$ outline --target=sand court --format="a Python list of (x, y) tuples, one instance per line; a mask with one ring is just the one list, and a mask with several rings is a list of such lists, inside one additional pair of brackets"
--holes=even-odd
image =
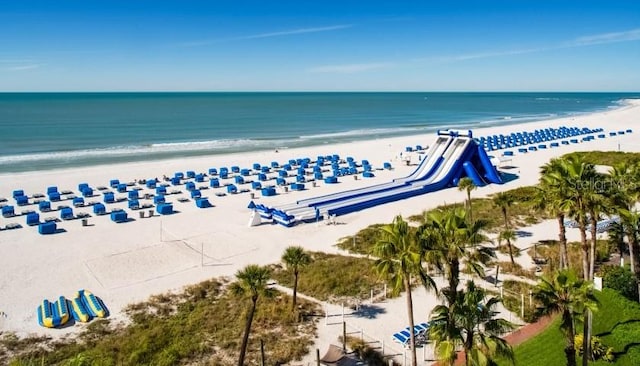
[[(179, 242), (162, 242), (155, 245), (93, 259), (86, 261), (85, 265), (93, 277), (106, 289), (116, 289), (130, 286), (172, 275), (200, 266), (200, 254), (192, 250)], [(130, 271), (136, 267), (136, 271)]]

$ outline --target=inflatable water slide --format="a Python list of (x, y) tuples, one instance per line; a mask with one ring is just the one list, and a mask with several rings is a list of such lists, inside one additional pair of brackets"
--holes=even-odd
[(317, 221), (321, 218), (327, 218), (346, 214), (382, 204), (437, 191), (449, 187), (457, 185), (460, 178), (469, 177), (478, 186), (483, 186), (490, 183), (503, 184), (502, 179), (483, 147), (474, 142), (471, 131), (444, 130), (438, 131), (435, 143), (429, 149), (426, 156), (414, 172), (407, 176), (390, 182), (352, 190), (301, 200), (291, 204), (278, 207), (270, 207), (262, 205), (255, 208), (261, 216), (271, 216), (274, 221), (284, 226), (289, 227), (301, 222)]

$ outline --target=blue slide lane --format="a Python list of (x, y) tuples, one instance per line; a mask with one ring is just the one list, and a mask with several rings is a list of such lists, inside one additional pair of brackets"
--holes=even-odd
[(486, 152), (482, 146), (478, 146), (478, 155), (481, 163), (486, 173), (486, 178), (490, 183), (499, 184), (503, 184), (503, 181), (496, 169), (491, 162)]
[(454, 139), (448, 138), (444, 144), (444, 149), (439, 153), (435, 148), (433, 153), (438, 155), (433, 166), (429, 168), (426, 175), (420, 176), (420, 172), (429, 166), (426, 165), (434, 162), (434, 156), (430, 156), (423, 161), (414, 172), (405, 178), (397, 179), (389, 183), (385, 183), (368, 187), (351, 190), (303, 200), (297, 201), (296, 204), (308, 207), (313, 207), (339, 201), (370, 194), (389, 190), (405, 186), (410, 182), (414, 180), (422, 180), (428, 178), (437, 168), (442, 161), (442, 156), (449, 147)]
[(462, 154), (453, 164), (444, 177), (432, 183), (413, 190), (408, 190), (395, 193), (391, 192), (389, 195), (359, 202), (359, 203), (347, 205), (329, 210), (329, 215), (342, 215), (386, 203), (408, 198), (440, 190), (448, 186), (456, 174), (462, 169), (462, 165), (474, 152), (475, 143), (471, 142)]
[(486, 183), (482, 178), (471, 162), (467, 161), (468, 162), (464, 162), (463, 167), (466, 174), (473, 182), (477, 187), (481, 187), (487, 184)]

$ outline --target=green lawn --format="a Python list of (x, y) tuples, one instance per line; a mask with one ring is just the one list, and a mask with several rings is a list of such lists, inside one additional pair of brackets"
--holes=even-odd
[[(627, 299), (610, 289), (604, 289), (604, 291), (595, 293), (600, 303), (600, 310), (594, 314), (593, 325), (593, 333), (602, 339), (605, 344), (614, 348), (616, 355), (615, 365), (640, 366), (640, 305)], [(547, 329), (537, 336), (527, 341), (515, 348), (516, 366), (533, 366), (564, 365), (566, 361), (563, 351), (564, 340), (558, 328), (559, 320), (555, 320)], [(609, 363), (602, 361), (590, 363), (594, 365), (605, 365)]]

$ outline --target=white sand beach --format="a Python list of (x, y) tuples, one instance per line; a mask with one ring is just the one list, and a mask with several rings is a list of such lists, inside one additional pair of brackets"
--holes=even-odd
[[(183, 186), (167, 188), (182, 190), (180, 194), (166, 196), (178, 212), (172, 215), (140, 218), (137, 212), (128, 210), (131, 222), (116, 224), (106, 216), (93, 216), (88, 219), (89, 226), (83, 226), (80, 219), (57, 223), (65, 232), (49, 235), (39, 235), (37, 228), (25, 225), (25, 217), (0, 218), (0, 228), (14, 222), (22, 224), (22, 229), (0, 231), (0, 309), (6, 316), (0, 316), (0, 331), (16, 331), (20, 335), (35, 333), (54, 336), (80, 330), (79, 325), (62, 329), (44, 329), (37, 324), (36, 308), (43, 299), (55, 299), (62, 294), (70, 298), (78, 289), (89, 289), (104, 301), (114, 319), (122, 319), (121, 310), (128, 304), (144, 300), (151, 295), (180, 288), (212, 277), (232, 275), (247, 264), (266, 264), (278, 262), (284, 249), (291, 245), (300, 245), (311, 251), (339, 252), (334, 245), (338, 239), (354, 235), (359, 230), (373, 223), (389, 223), (397, 214), (412, 215), (441, 204), (465, 200), (465, 194), (453, 188), (379, 206), (338, 217), (336, 225), (308, 223), (289, 228), (268, 224), (248, 228), (250, 192), (218, 197), (213, 192), (223, 192), (223, 188), (202, 190), (215, 207), (198, 209), (193, 202), (178, 202), (178, 197), (189, 197)], [(303, 198), (385, 182), (410, 174), (418, 163), (416, 154), (410, 167), (399, 159), (406, 146), (428, 146), (436, 139), (432, 134), (422, 135), (306, 148), (201, 157), (163, 161), (112, 165), (73, 169), (0, 175), (0, 197), (7, 197), (12, 204), (11, 192), (16, 189), (24, 189), (26, 194), (45, 193), (48, 186), (56, 185), (61, 190), (78, 191), (78, 184), (85, 182), (94, 187), (107, 186), (113, 177), (125, 182), (188, 171), (207, 172), (210, 167), (237, 166), (250, 168), (255, 161), (266, 165), (273, 161), (283, 163), (291, 159), (331, 154), (369, 160), (375, 168), (382, 168), (384, 162), (391, 162), (393, 170), (374, 170), (375, 178), (340, 177), (340, 184), (330, 185), (320, 182), (300, 192), (282, 192), (272, 197), (255, 196), (255, 203), (284, 204)], [(540, 166), (550, 159), (573, 151), (604, 150), (640, 151), (638, 122), (640, 118), (640, 101), (634, 100), (619, 108), (592, 114), (523, 124), (473, 130), (474, 136), (479, 136), (561, 126), (603, 128), (606, 138), (521, 154), (516, 152), (505, 171), (519, 177), (502, 185), (489, 185), (475, 190), (472, 196), (479, 197), (516, 187), (536, 184)], [(390, 351), (401, 355), (402, 349), (392, 344), (391, 334), (407, 326), (404, 298), (374, 304), (376, 315), (369, 317), (347, 316), (348, 326), (359, 329), (370, 338), (384, 340)], [(532, 235), (518, 240), (518, 247), (527, 247), (536, 241), (558, 237), (553, 227), (544, 223), (526, 229)], [(437, 299), (418, 288), (414, 302), (416, 319), (425, 321)], [(324, 327), (321, 323), (317, 346), (322, 353), (341, 331), (339, 326)], [(634, 129), (633, 133), (610, 137), (607, 132)], [(74, 212), (92, 212), (90, 207), (74, 208)], [(60, 215), (56, 210), (49, 215), (41, 214), (41, 218)], [(32, 205), (15, 209), (38, 209)], [(126, 201), (110, 207), (125, 207)], [(102, 201), (101, 195), (87, 200)], [(64, 201), (56, 204), (72, 205), (70, 201)], [(489, 155), (500, 156), (500, 150)], [(153, 192), (144, 188), (140, 193)], [(122, 192), (115, 197), (127, 197)]]

